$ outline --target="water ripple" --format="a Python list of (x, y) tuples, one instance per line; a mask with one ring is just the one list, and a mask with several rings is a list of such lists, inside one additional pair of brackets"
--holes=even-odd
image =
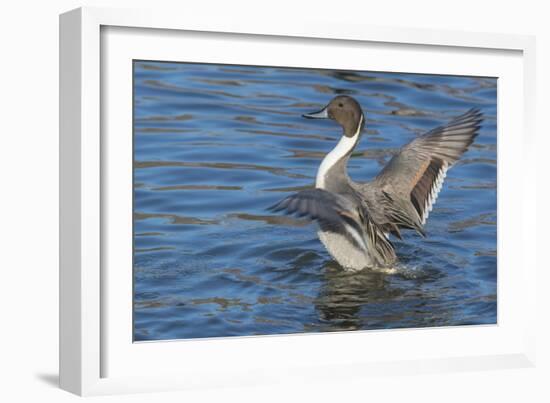
[[(496, 323), (496, 258), (497, 80), (493, 78), (289, 68), (148, 62), (135, 62), (134, 92), (134, 334), (137, 341), (206, 337)], [(474, 106), (483, 110), (486, 119), (473, 146), (449, 173), (426, 227), (426, 239), (405, 230), (403, 241), (393, 240), (401, 262), (386, 273), (368, 271), (345, 273), (331, 259), (315, 235), (315, 226), (301, 219), (270, 214), (265, 209), (289, 193), (312, 187), (319, 163), (340, 137), (340, 128), (332, 122), (302, 119), (301, 114), (322, 108), (334, 94), (350, 94), (357, 98), (366, 112), (366, 126), (362, 140), (350, 159), (349, 175), (360, 182), (371, 179), (405, 143)]]

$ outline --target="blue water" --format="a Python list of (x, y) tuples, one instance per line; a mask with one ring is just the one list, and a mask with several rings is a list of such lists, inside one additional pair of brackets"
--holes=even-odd
[[(496, 221), (496, 79), (468, 77), (171, 63), (134, 62), (134, 336), (136, 341), (208, 337), (479, 324), (496, 323), (497, 304)], [(375, 176), (400, 146), (472, 107), (478, 107), (486, 114), (481, 131), (473, 146), (450, 171), (426, 227), (427, 239), (407, 231), (403, 241), (393, 240), (400, 260), (398, 273), (389, 275), (372, 272), (345, 273), (333, 262), (316, 237), (315, 225), (266, 212), (267, 207), (294, 191), (312, 187), (319, 163), (340, 137), (340, 129), (334, 122), (305, 120), (300, 115), (320, 109), (336, 94), (350, 94), (359, 101), (367, 115), (365, 135), (350, 160), (349, 173), (355, 181), (365, 181)]]

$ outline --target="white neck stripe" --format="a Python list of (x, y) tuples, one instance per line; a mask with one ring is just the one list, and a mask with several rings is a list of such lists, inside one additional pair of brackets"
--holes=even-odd
[(363, 117), (362, 114), (356, 131), (352, 137), (342, 136), (335, 148), (325, 156), (318, 170), (316, 181), (316, 188), (325, 189), (325, 179), (326, 175), (331, 168), (342, 158), (354, 149), (358, 141), (362, 125)]

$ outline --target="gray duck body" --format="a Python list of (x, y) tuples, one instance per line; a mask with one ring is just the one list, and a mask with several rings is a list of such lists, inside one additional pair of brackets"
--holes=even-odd
[(401, 229), (412, 229), (424, 236), (424, 226), (442, 185), (448, 170), (470, 146), (478, 132), (483, 117), (478, 110), (472, 109), (443, 126), (434, 129), (418, 137), (401, 148), (373, 180), (366, 183), (355, 183), (348, 177), (347, 164), (350, 156), (360, 139), (365, 120), (363, 112), (358, 102), (350, 96), (337, 96), (321, 111), (303, 116), (307, 118), (326, 118), (336, 120), (343, 128), (342, 137), (335, 148), (323, 159), (317, 174), (315, 188), (293, 194), (271, 207), (272, 211), (306, 217), (317, 222), (319, 226), (318, 236), (332, 257), (346, 270), (361, 270), (366, 268), (390, 270), (397, 260), (394, 248), (390, 240), (390, 234), (401, 239)]

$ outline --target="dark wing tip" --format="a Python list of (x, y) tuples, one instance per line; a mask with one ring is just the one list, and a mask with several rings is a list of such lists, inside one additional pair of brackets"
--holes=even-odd
[(451, 123), (456, 122), (462, 122), (464, 123), (469, 122), (473, 123), (476, 129), (479, 129), (484, 118), (484, 115), (480, 108), (472, 107), (468, 111), (461, 115), (455, 118)]
[(458, 121), (477, 120), (482, 120), (483, 118), (483, 113), (481, 109), (477, 107), (473, 107), (469, 109), (464, 113), (460, 115), (455, 117), (452, 121)]
[(266, 208), (267, 211), (274, 213), (282, 213), (288, 215), (293, 215), (298, 211), (295, 204), (296, 199), (295, 195), (291, 195)]
[(474, 139), (479, 135), (479, 131), (482, 126), (482, 123), (484, 119), (484, 115), (482, 111), (478, 107), (474, 107), (469, 109), (466, 113), (456, 118), (456, 121), (461, 121), (464, 123), (470, 123), (472, 132), (471, 139), (469, 146)]
[(277, 212), (283, 209), (284, 209), (283, 203), (288, 199), (283, 199), (272, 205), (264, 209), (267, 211), (272, 212)]

